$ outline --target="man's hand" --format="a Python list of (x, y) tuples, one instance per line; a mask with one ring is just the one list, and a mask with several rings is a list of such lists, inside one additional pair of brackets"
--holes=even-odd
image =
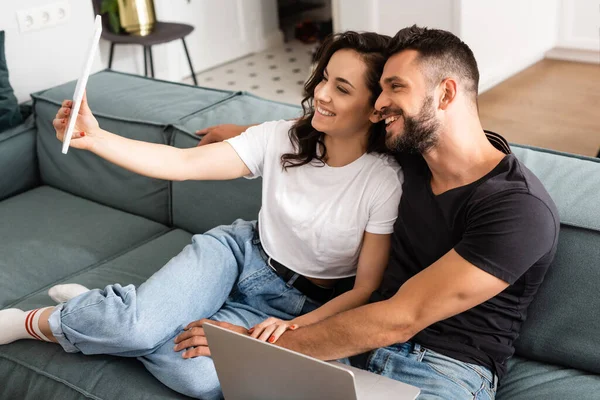
[(262, 341), (267, 341), (270, 343), (275, 343), (284, 332), (297, 329), (300, 326), (292, 321), (287, 321), (272, 317), (269, 318), (249, 329), (248, 332), (252, 337)]
[(232, 124), (221, 124), (196, 131), (196, 135), (204, 135), (200, 141), (198, 146), (206, 145), (211, 143), (220, 142), (234, 137), (239, 135), (245, 131), (245, 130), (254, 125), (250, 125), (244, 126)]
[(210, 352), (204, 330), (203, 325), (207, 323), (221, 327), (241, 334), (248, 335), (248, 330), (244, 327), (224, 322), (215, 321), (207, 319), (202, 319), (193, 322), (186, 326), (185, 331), (176, 337), (174, 351), (178, 352), (182, 350), (189, 349), (182, 353), (182, 357), (186, 359), (202, 356), (210, 356)]

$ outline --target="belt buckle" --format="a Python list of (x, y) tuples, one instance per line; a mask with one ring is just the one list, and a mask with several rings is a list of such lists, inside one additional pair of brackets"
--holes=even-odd
[(267, 261), (267, 265), (278, 275), (279, 275), (277, 270), (276, 269), (271, 263), (272, 257), (268, 256)]

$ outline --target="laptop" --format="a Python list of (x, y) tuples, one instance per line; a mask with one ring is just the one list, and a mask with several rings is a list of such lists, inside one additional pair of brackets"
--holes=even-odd
[(326, 362), (286, 349), (214, 325), (204, 324), (204, 329), (224, 396), (226, 400), (295, 400), (318, 399), (339, 400), (392, 399), (396, 400), (407, 399), (413, 400), (421, 393), (419, 388), (337, 362)]

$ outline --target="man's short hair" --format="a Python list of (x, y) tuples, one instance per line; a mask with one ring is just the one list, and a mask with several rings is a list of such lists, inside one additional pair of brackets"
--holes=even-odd
[(419, 54), (417, 61), (421, 63), (424, 72), (431, 85), (437, 85), (444, 79), (450, 77), (458, 78), (467, 92), (472, 96), (473, 101), (477, 104), (477, 99), (479, 79), (479, 73), (476, 60), (470, 48), (455, 35), (447, 31), (414, 26), (402, 29), (393, 37), (388, 48), (388, 57), (405, 50), (416, 50)]

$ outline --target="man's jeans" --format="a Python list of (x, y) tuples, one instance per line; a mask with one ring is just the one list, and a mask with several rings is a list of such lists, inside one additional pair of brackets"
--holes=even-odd
[(430, 350), (412, 342), (408, 342), (374, 350), (366, 354), (350, 359), (352, 365), (417, 387), (422, 390), (418, 400), (460, 400), (465, 399), (494, 400), (497, 386), (497, 380), (490, 370), (482, 366), (462, 362)]
[(183, 359), (180, 352), (174, 352), (174, 339), (190, 322), (204, 318), (225, 321), (250, 328), (270, 316), (288, 320), (316, 309), (319, 305), (285, 282), (267, 265), (259, 250), (255, 223), (238, 220), (232, 226), (220, 226), (202, 235), (193, 236), (192, 243), (138, 288), (134, 286), (109, 285), (102, 290), (94, 289), (58, 306), (48, 321), (53, 334), (67, 352), (81, 352), (85, 354), (109, 354), (126, 357), (137, 357), (154, 376), (170, 388), (190, 396), (213, 400), (222, 396), (212, 359), (208, 357)]

